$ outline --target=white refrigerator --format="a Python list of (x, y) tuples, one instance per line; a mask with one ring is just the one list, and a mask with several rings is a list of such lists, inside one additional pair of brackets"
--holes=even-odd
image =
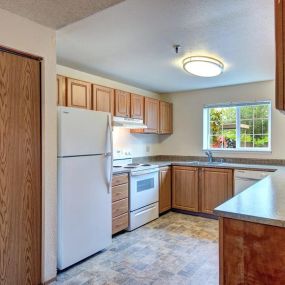
[(112, 238), (111, 194), (112, 172), (112, 133), (111, 116), (109, 113), (66, 107), (58, 107), (58, 221), (58, 269), (62, 270), (107, 247), (111, 244)]

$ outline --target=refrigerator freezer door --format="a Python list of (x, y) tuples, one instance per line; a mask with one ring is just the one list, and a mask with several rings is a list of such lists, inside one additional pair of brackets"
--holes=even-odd
[(100, 154), (111, 152), (110, 131), (108, 122), (110, 121), (110, 114), (105, 112), (99, 112), (77, 108), (63, 107), (58, 107), (58, 157)]
[(58, 268), (61, 270), (105, 248), (111, 244), (112, 236), (112, 227), (111, 223), (112, 219), (111, 212), (111, 193), (108, 188), (109, 170), (111, 166), (111, 158), (100, 155), (95, 156), (86, 156), (78, 157), (58, 158), (58, 170), (59, 174), (58, 179)]

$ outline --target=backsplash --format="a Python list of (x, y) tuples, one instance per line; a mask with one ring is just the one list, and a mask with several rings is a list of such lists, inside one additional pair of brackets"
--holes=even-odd
[[(134, 158), (134, 162), (141, 163), (145, 162), (158, 161), (207, 161), (207, 157), (203, 156), (186, 156), (164, 155), (155, 155), (153, 156), (146, 156), (138, 157)], [(231, 163), (250, 164), (271, 165), (285, 165), (285, 160), (283, 159), (266, 159), (244, 158), (235, 158), (225, 157), (223, 158), (219, 157), (213, 160), (215, 161), (219, 161), (222, 159), (227, 163)]]
[(118, 151), (125, 153), (125, 152), (130, 153), (132, 157), (152, 156), (158, 154), (159, 144), (159, 139), (157, 135), (153, 134), (136, 134), (130, 133), (129, 129), (123, 128), (113, 127), (113, 140), (114, 154)]

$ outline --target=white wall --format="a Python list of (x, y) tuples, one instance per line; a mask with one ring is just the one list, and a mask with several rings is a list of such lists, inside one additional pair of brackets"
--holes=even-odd
[[(113, 132), (114, 149), (126, 150), (131, 151), (134, 157), (146, 156), (150, 155), (154, 155), (158, 153), (158, 147), (159, 139), (158, 135), (150, 134), (131, 134), (128, 129), (114, 127)], [(70, 68), (65, 66), (57, 65), (57, 74), (81, 80), (90, 82), (101, 85), (123, 90), (129, 92), (134, 93), (145, 96), (155, 98), (160, 98), (158, 94), (129, 85), (87, 73)], [(148, 147), (149, 151), (146, 151)]]
[(160, 139), (161, 144), (159, 148), (159, 154), (186, 155), (192, 155), (196, 156), (205, 155), (202, 150), (203, 132), (203, 116), (202, 110), (204, 104), (262, 100), (272, 100), (272, 153), (224, 152), (216, 152), (214, 156), (244, 157), (270, 159), (285, 159), (284, 137), (285, 125), (285, 115), (275, 109), (275, 86), (274, 81), (261, 82), (217, 88), (206, 89), (197, 91), (162, 95), (163, 98), (173, 102), (174, 108), (174, 134), (165, 138)]
[(56, 164), (56, 94), (56, 59), (55, 36), (55, 32), (50, 29), (23, 18), (0, 9), (0, 45), (26, 52), (43, 57), (42, 76), (42, 124), (43, 136), (42, 140), (43, 150), (43, 183), (43, 245), (43, 256), (42, 281), (46, 281), (56, 276)]

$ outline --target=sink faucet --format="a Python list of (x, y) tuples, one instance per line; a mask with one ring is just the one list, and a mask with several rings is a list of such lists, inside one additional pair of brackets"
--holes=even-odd
[(208, 158), (208, 162), (212, 163), (213, 161), (213, 155), (212, 151), (209, 150), (204, 153), (206, 154)]

